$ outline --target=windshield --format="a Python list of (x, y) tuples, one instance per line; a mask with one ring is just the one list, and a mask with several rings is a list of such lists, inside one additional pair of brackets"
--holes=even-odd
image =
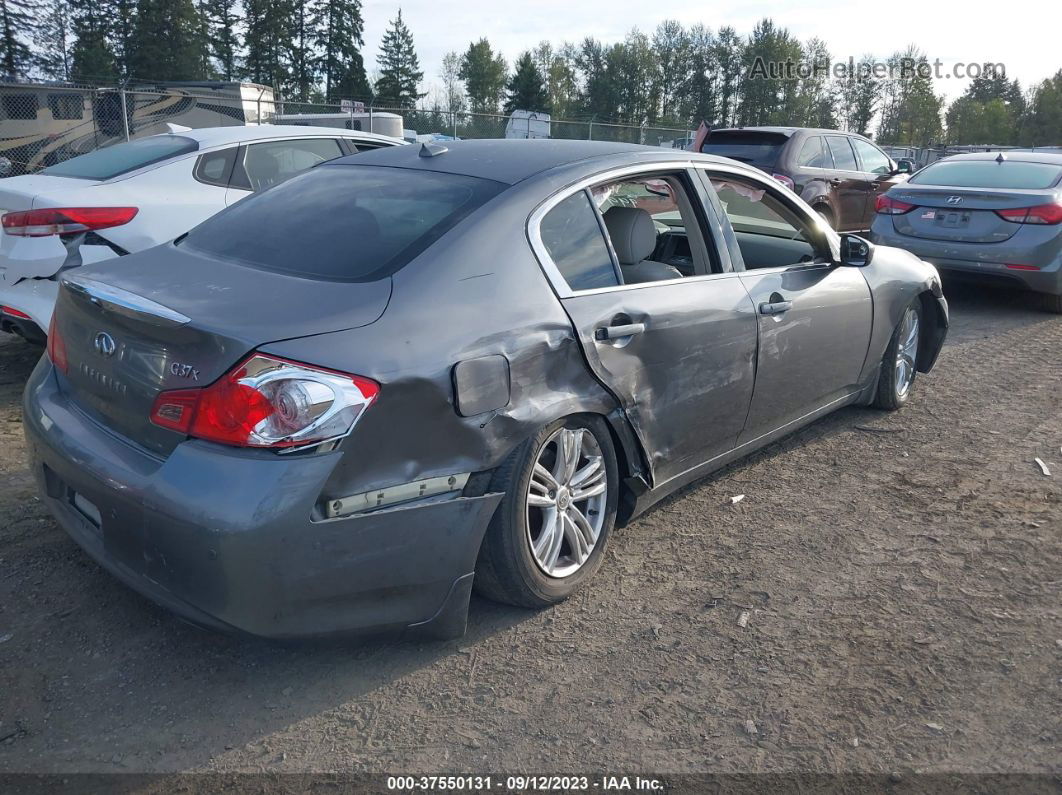
[(176, 156), (196, 151), (199, 143), (191, 138), (169, 134), (149, 137), (108, 146), (43, 169), (42, 174), (96, 180), (106, 180)]
[(434, 172), (343, 164), (317, 167), (237, 203), (194, 228), (180, 243), (195, 250), (257, 268), (314, 279), (336, 281), (372, 281), (397, 271), (478, 207), (505, 188), (504, 184), (484, 179)]
[(1032, 162), (983, 160), (959, 160), (939, 162), (931, 165), (916, 174), (908, 181), (912, 184), (955, 187), (976, 187), (1006, 189), (1045, 189), (1055, 184), (1062, 176), (1062, 165)]

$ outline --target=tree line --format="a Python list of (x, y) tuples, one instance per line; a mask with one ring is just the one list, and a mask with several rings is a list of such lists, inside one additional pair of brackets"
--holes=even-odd
[(632, 30), (622, 41), (607, 43), (592, 37), (557, 44), (544, 41), (520, 54), (512, 65), (483, 37), (443, 57), (438, 87), (428, 97), (412, 35), (399, 10), (389, 24), (377, 54), (378, 71), (370, 79), (363, 60), (364, 24), (361, 0), (0, 0), (0, 71), (16, 77), (34, 76), (81, 82), (241, 79), (272, 86), (288, 101), (333, 103), (350, 98), (389, 107), (451, 112), (495, 113), (523, 109), (552, 113), (555, 118), (677, 128), (696, 126), (702, 119), (714, 127), (768, 125), (810, 126), (845, 129), (873, 137), (881, 144), (924, 146), (934, 143), (1062, 144), (1062, 71), (1026, 90), (989, 64), (949, 106), (937, 91), (927, 55), (911, 45), (881, 61), (869, 55), (835, 64), (825, 43), (816, 37), (803, 41), (767, 17), (744, 36), (728, 25), (716, 29), (666, 20), (651, 33)]

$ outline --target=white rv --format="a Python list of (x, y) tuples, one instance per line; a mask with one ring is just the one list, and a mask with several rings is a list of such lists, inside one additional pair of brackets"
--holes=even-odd
[(355, 112), (277, 114), (276, 119), (277, 124), (304, 126), (326, 127), (375, 133), (395, 138), (404, 139), (404, 121), (402, 116), (388, 112)]

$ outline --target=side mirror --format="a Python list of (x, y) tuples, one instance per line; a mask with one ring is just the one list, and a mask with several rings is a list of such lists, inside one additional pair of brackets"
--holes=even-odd
[(901, 158), (896, 161), (896, 168), (895, 173), (902, 174), (912, 174), (915, 170), (915, 165), (913, 161), (907, 158)]
[(0, 157), (0, 177), (7, 177), (13, 170), (13, 164), (11, 160), (5, 157)]
[(840, 238), (840, 264), (845, 266), (862, 267), (869, 265), (872, 260), (875, 248), (873, 244), (861, 237), (851, 234), (842, 234)]

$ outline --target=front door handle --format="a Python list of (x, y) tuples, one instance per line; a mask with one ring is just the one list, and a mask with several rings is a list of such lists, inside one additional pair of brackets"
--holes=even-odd
[(788, 311), (792, 308), (792, 301), (787, 301), (783, 300), (779, 301), (759, 303), (759, 313), (766, 315), (777, 315), (782, 314)]
[(634, 335), (642, 333), (645, 329), (645, 323), (632, 323), (634, 324), (615, 325), (597, 328), (594, 333), (594, 339), (598, 341), (604, 341), (615, 340), (630, 337)]

